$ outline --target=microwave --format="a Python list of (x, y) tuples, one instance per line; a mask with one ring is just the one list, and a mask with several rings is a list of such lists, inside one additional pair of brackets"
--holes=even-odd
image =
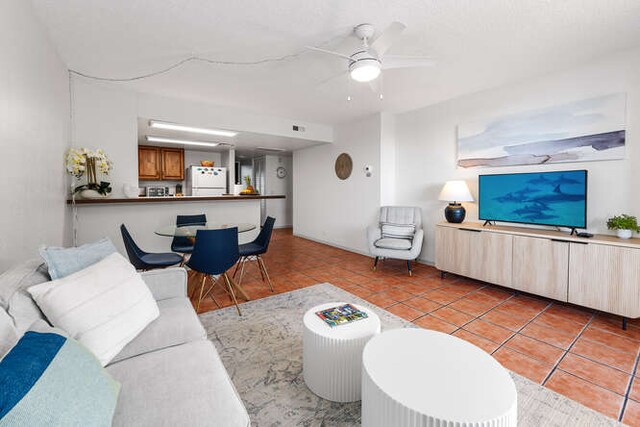
[(147, 197), (162, 197), (169, 196), (169, 187), (153, 186), (148, 186), (147, 189), (146, 193)]

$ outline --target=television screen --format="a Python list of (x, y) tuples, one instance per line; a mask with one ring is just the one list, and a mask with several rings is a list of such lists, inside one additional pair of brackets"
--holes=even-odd
[(479, 175), (479, 218), (483, 220), (534, 224), (575, 228), (586, 228), (587, 178), (587, 170), (489, 175)]

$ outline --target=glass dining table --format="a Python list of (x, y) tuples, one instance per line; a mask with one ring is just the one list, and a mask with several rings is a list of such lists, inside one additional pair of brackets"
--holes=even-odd
[[(155, 234), (166, 237), (184, 237), (195, 242), (196, 236), (198, 230), (217, 230), (238, 227), (238, 233), (244, 233), (257, 229), (256, 225), (249, 223), (228, 223), (224, 224), (218, 223), (210, 223), (208, 222), (204, 225), (180, 225), (182, 226), (170, 225), (162, 226), (155, 230)], [(230, 277), (232, 285), (244, 300), (249, 301), (250, 299), (247, 293), (243, 287)], [(197, 281), (196, 272), (192, 270), (188, 270), (188, 283), (193, 287)]]
[(248, 223), (229, 223), (225, 224), (215, 223), (207, 223), (204, 225), (180, 225), (182, 226), (170, 225), (162, 226), (155, 230), (155, 234), (166, 237), (184, 237), (194, 239), (198, 230), (217, 230), (238, 227), (238, 233), (243, 233), (256, 229), (256, 225)]

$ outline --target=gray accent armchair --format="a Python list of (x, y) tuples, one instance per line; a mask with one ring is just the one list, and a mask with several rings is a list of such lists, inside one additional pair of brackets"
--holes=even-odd
[[(422, 227), (421, 209), (417, 207), (383, 206), (380, 210), (379, 222), (375, 225), (367, 228), (367, 232), (368, 248), (371, 255), (375, 257), (373, 269), (375, 271), (380, 258), (389, 258), (406, 260), (409, 274), (412, 275), (411, 261), (417, 259), (421, 251), (424, 234)], [(381, 223), (390, 223), (404, 225), (415, 225), (415, 231), (411, 239), (403, 238), (383, 237)]]

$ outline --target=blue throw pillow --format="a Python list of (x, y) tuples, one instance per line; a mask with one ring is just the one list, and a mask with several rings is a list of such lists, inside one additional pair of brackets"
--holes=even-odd
[(28, 331), (0, 362), (0, 426), (111, 426), (120, 387), (101, 366), (99, 361), (85, 348), (74, 340), (55, 333)]
[(47, 265), (49, 274), (52, 280), (59, 279), (84, 269), (100, 261), (118, 250), (108, 238), (104, 238), (96, 242), (85, 244), (78, 247), (63, 248), (57, 247), (48, 247), (40, 249), (40, 254)]

